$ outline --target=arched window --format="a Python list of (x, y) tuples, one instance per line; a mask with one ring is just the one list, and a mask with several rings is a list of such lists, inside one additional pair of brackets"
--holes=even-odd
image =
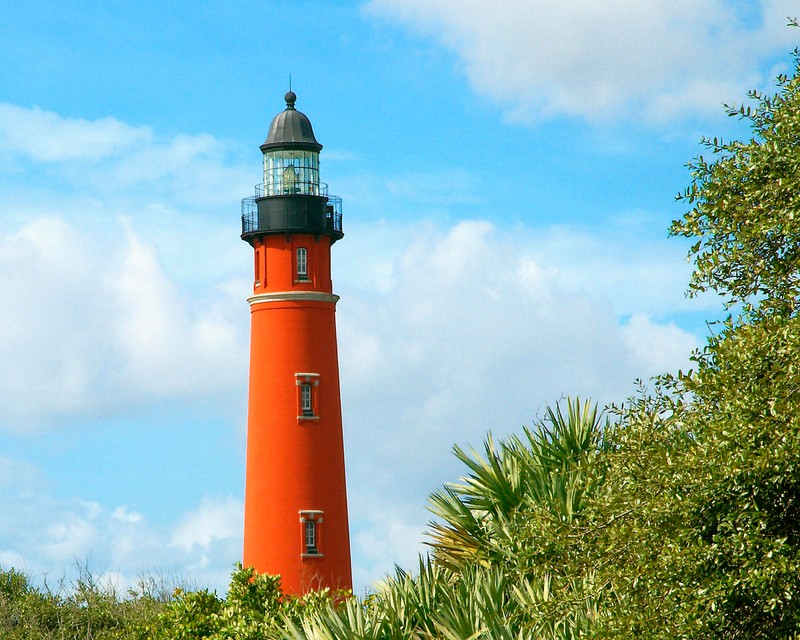
[(296, 272), (297, 280), (302, 281), (308, 280), (307, 248), (301, 247), (296, 250)]

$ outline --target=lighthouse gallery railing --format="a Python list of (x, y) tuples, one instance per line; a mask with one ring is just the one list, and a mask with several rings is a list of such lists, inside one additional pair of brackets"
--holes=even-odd
[[(255, 185), (255, 195), (242, 199), (241, 204), (242, 234), (254, 233), (259, 231), (259, 220), (257, 200), (265, 197), (276, 198), (290, 198), (301, 197), (310, 191), (297, 190), (293, 193), (265, 196), (264, 184)], [(327, 204), (325, 208), (325, 226), (327, 231), (342, 234), (342, 198), (327, 193), (327, 184), (319, 183), (319, 194), (327, 199)], [(313, 188), (316, 192), (316, 184)]]

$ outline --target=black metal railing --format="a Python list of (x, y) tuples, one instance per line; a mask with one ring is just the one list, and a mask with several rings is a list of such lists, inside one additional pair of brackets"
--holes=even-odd
[(297, 195), (275, 196), (263, 196), (263, 185), (256, 185), (256, 195), (242, 199), (241, 204), (242, 235), (260, 232), (281, 231), (284, 224), (290, 224), (291, 228), (285, 230), (298, 230), (307, 224), (311, 224), (315, 228), (309, 230), (326, 232), (339, 236), (343, 235), (342, 226), (343, 219), (342, 208), (342, 199), (334, 195), (327, 195), (327, 185), (325, 185), (325, 195), (327, 199), (324, 216), (324, 228), (320, 230), (319, 226), (321, 221), (313, 222), (295, 219), (292, 223), (286, 222), (280, 217), (275, 220), (271, 220), (259, 222), (259, 212), (258, 201), (264, 197), (287, 198), (299, 197)]
[(258, 230), (258, 214), (255, 196), (245, 197), (241, 202), (242, 234), (252, 233)]
[(331, 230), (338, 233), (342, 233), (342, 200), (339, 196), (330, 195), (328, 198), (328, 203), (326, 207), (326, 221)]

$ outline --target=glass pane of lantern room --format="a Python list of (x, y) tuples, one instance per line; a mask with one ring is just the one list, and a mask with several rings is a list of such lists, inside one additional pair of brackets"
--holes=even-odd
[(319, 156), (318, 152), (312, 151), (307, 151), (305, 154), (304, 163), (305, 171), (308, 177), (309, 193), (313, 195), (319, 195), (319, 169), (318, 171)]
[(287, 188), (286, 181), (291, 177), (285, 173), (287, 168), (291, 163), (291, 159), (286, 157), (287, 152), (282, 149), (277, 151), (269, 152), (265, 154), (265, 174), (264, 178), (266, 195), (279, 195), (285, 193)]
[(303, 150), (278, 150), (268, 152), (264, 156), (264, 173), (265, 195), (287, 195), (296, 194), (319, 195), (318, 152)]
[(283, 164), (282, 159), (278, 152), (269, 152), (265, 154), (265, 173), (264, 177), (265, 187), (265, 195), (269, 196), (279, 194), (281, 190)]

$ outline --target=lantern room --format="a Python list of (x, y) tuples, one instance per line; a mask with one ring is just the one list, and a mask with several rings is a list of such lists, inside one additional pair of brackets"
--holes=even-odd
[(309, 118), (295, 108), (296, 94), (290, 90), (285, 96), (286, 109), (275, 117), (271, 123), (267, 138), (260, 148), (264, 156), (264, 183), (266, 196), (302, 194), (307, 195), (319, 195), (319, 153), (322, 147), (316, 140)]
[(285, 94), (286, 108), (272, 120), (266, 140), (260, 147), (263, 154), (263, 183), (256, 186), (255, 196), (242, 200), (242, 238), (251, 243), (253, 237), (273, 233), (308, 233), (329, 235), (334, 243), (343, 236), (341, 225), (341, 200), (335, 196), (328, 196), (326, 184), (320, 181), (319, 170), (319, 154), (323, 146), (317, 142), (309, 118), (295, 108), (296, 94), (290, 91)]

